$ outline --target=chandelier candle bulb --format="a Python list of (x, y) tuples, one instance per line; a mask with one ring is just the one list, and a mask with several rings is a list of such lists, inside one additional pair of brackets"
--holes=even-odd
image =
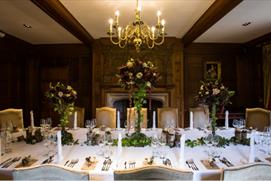
[(157, 112), (153, 111), (153, 129), (156, 129), (156, 113)]
[(152, 34), (153, 39), (155, 35), (155, 27), (153, 25), (151, 29), (152, 33)]
[(112, 33), (113, 27), (113, 19), (109, 19), (109, 22), (110, 28), (109, 32)]
[(30, 111), (31, 127), (34, 128), (34, 119), (33, 110)]
[(119, 27), (118, 30), (118, 37), (121, 38), (121, 29), (123, 28)]
[(119, 21), (119, 17), (120, 13), (118, 9), (115, 13), (116, 24), (118, 27)]
[(160, 21), (161, 11), (157, 11), (157, 19), (158, 19), (157, 23), (159, 26), (161, 22)]
[(229, 112), (230, 111), (226, 110), (225, 115), (225, 128), (228, 129), (229, 127)]
[(190, 130), (193, 130), (193, 113), (194, 112), (190, 111), (190, 117), (189, 115), (190, 121)]

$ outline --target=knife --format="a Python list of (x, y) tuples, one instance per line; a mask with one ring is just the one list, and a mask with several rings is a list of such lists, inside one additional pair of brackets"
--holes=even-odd
[(3, 165), (12, 159), (13, 158), (10, 158), (6, 160), (0, 164), (0, 166)]

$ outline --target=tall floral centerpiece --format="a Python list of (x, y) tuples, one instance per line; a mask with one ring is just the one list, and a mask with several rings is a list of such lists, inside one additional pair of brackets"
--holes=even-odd
[(119, 68), (119, 74), (117, 74), (118, 80), (121, 87), (130, 92), (132, 96), (137, 115), (137, 119), (135, 123), (135, 130), (139, 133), (141, 129), (140, 124), (143, 120), (143, 115), (141, 115), (141, 110), (143, 106), (144, 102), (145, 104), (147, 94), (151, 92), (151, 89), (157, 85), (157, 82), (159, 78), (159, 75), (157, 71), (157, 67), (155, 67), (153, 63), (149, 61), (146, 62), (138, 59), (136, 59), (130, 58), (126, 63), (126, 64)]
[(50, 101), (54, 107), (54, 111), (58, 113), (60, 117), (60, 122), (62, 130), (62, 142), (63, 144), (67, 144), (73, 140), (72, 135), (65, 130), (65, 128), (67, 125), (69, 121), (69, 116), (73, 114), (75, 101), (77, 98), (77, 93), (72, 87), (68, 85), (64, 85), (63, 83), (58, 82), (54, 85), (53, 86), (50, 82), (49, 89), (46, 93), (46, 96)]
[(220, 108), (221, 108), (230, 103), (230, 98), (234, 95), (234, 91), (231, 91), (226, 87), (222, 84), (221, 80), (217, 79), (208, 78), (203, 81), (201, 81), (201, 85), (196, 97), (195, 96), (195, 101), (199, 104), (203, 104), (208, 105), (211, 112), (210, 119), (211, 117), (211, 123), (212, 133), (215, 134), (216, 120), (217, 120), (216, 115), (218, 106)]

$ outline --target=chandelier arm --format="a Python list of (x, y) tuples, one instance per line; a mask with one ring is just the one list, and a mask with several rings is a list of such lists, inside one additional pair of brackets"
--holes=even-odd
[[(124, 41), (120, 41), (120, 43), (118, 44), (120, 48), (124, 48), (127, 44), (127, 39)], [(121, 45), (121, 42), (125, 42), (124, 45)]]
[(113, 38), (110, 34), (110, 38), (111, 42), (115, 45), (118, 45), (120, 42), (119, 38), (118, 41), (115, 42), (113, 39)]
[(151, 45), (149, 44), (150, 40), (149, 38), (146, 42), (146, 43), (148, 47), (148, 48), (152, 49), (154, 46), (155, 45), (153, 40), (151, 40)]
[(154, 40), (154, 44), (157, 45), (162, 45), (164, 42), (164, 34), (161, 38), (163, 39), (159, 42), (155, 42)]

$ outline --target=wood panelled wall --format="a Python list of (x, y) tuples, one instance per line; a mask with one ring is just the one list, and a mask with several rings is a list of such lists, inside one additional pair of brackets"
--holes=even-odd
[(24, 108), (24, 118), (25, 126), (30, 125), (29, 111), (34, 109), (35, 119), (35, 124), (39, 124), (41, 118), (53, 117), (54, 125), (58, 124), (58, 116), (52, 111), (52, 107), (48, 105), (48, 101), (44, 95), (48, 88), (49, 83), (59, 81), (70, 84), (78, 93), (78, 98), (75, 105), (86, 109), (85, 118), (91, 118), (91, 65), (91, 48), (85, 46), (81, 44), (55, 45), (31, 45), (27, 43), (10, 36), (0, 39), (0, 83), (1, 87), (0, 92), (0, 110), (8, 108)]
[(194, 43), (185, 49), (184, 54), (184, 60), (185, 64), (184, 68), (185, 76), (185, 116), (188, 121), (188, 113), (189, 107), (195, 106), (193, 100), (200, 86), (200, 81), (204, 79), (204, 65), (206, 61), (217, 61), (221, 62), (221, 77), (224, 85), (235, 91), (235, 95), (232, 99), (233, 104), (228, 106), (229, 112), (244, 112), (246, 107), (262, 106), (262, 73), (261, 64), (262, 62), (261, 49), (254, 47), (247, 47), (241, 44), (214, 44)]
[(77, 91), (79, 96), (76, 105), (81, 107), (85, 107), (86, 111), (85, 119), (89, 119), (95, 116), (95, 108), (100, 107), (105, 105), (105, 94), (110, 91), (115, 92), (126, 92), (117, 85), (117, 80), (115, 76), (119, 66), (123, 64), (131, 57), (137, 57), (153, 61), (158, 66), (162, 76), (158, 88), (154, 89), (154, 92), (166, 92), (170, 95), (169, 106), (174, 107), (178, 107), (180, 116), (180, 127), (184, 124), (188, 126), (188, 111), (189, 107), (193, 106), (193, 99), (203, 77), (204, 63), (207, 61), (220, 61), (222, 69), (222, 77), (223, 83), (231, 89), (236, 91), (236, 95), (233, 98), (233, 104), (227, 108), (231, 111), (242, 112), (247, 107), (251, 107), (262, 106), (262, 60), (260, 48), (252, 47), (246, 47), (240, 44), (192, 44), (188, 47), (184, 49), (179, 38), (168, 38), (163, 46), (158, 46), (152, 50), (147, 49), (143, 49), (139, 55), (135, 52), (133, 47), (122, 49), (112, 45), (107, 39), (103, 39), (95, 40), (92, 48), (80, 44), (56, 45), (32, 45), (8, 35), (0, 40), (0, 109), (10, 108), (11, 107), (24, 109), (25, 126), (29, 126), (29, 111), (33, 109), (36, 114), (36, 124), (39, 124), (39, 119), (42, 118), (52, 116), (56, 125), (58, 119), (44, 97), (44, 92), (47, 90), (49, 82), (53, 82), (60, 81), (71, 84)]

